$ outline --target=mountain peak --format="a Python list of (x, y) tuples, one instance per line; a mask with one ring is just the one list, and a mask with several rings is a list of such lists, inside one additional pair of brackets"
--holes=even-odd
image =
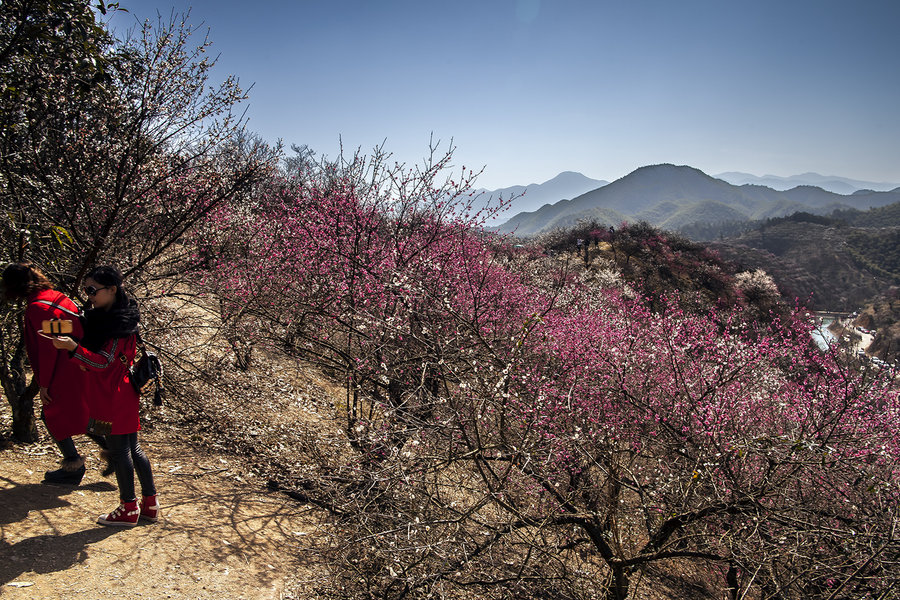
[(673, 178), (680, 179), (686, 177), (694, 178), (699, 177), (706, 179), (713, 179), (708, 175), (699, 169), (685, 165), (677, 165), (669, 163), (643, 166), (633, 171), (618, 181), (622, 181), (647, 178), (651, 179), (666, 178)]
[(560, 183), (575, 184), (585, 182), (595, 183), (599, 185), (605, 183), (600, 181), (589, 178), (580, 172), (570, 171), (563, 171), (554, 177), (544, 182), (542, 185), (553, 183)]

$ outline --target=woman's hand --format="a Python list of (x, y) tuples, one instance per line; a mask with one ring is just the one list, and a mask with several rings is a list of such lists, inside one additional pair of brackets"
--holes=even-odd
[(74, 339), (68, 336), (49, 336), (38, 330), (39, 335), (44, 338), (50, 340), (56, 349), (74, 351), (78, 346)]
[(46, 405), (51, 403), (52, 399), (49, 395), (47, 388), (41, 386), (40, 391), (40, 398), (42, 405)]

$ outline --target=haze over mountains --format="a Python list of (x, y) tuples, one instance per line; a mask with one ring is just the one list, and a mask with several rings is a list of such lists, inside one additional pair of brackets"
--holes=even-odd
[(509, 218), (514, 213), (534, 211), (546, 204), (552, 204), (564, 199), (570, 199), (608, 184), (608, 181), (591, 179), (580, 173), (569, 171), (564, 171), (555, 177), (541, 184), (518, 185), (494, 190), (481, 189), (476, 196), (474, 202), (480, 206), (485, 205), (490, 200), (515, 198), (510, 209), (497, 219), (497, 223)]
[[(524, 196), (515, 200), (506, 214), (514, 215), (497, 227), (500, 232), (526, 236), (574, 226), (580, 221), (591, 220), (615, 226), (623, 222), (646, 221), (655, 226), (675, 231), (698, 224), (750, 221), (783, 216), (801, 211), (813, 214), (828, 214), (837, 209), (855, 208), (861, 210), (900, 202), (900, 188), (893, 184), (882, 184), (811, 174), (778, 179), (783, 187), (789, 180), (794, 186), (785, 190), (750, 183), (736, 185), (721, 178), (714, 178), (693, 167), (663, 164), (643, 167), (612, 183), (592, 180), (578, 173), (566, 172), (543, 184), (510, 188), (482, 193), (481, 199), (525, 192)], [(739, 173), (722, 174), (735, 182), (756, 177)], [(843, 193), (822, 189), (821, 184), (847, 191)], [(872, 191), (873, 187), (885, 188), (893, 185), (891, 191)], [(591, 185), (595, 187), (579, 194), (579, 189)], [(544, 202), (538, 209), (532, 207), (539, 202)]]
[(739, 172), (726, 172), (714, 176), (734, 185), (743, 185), (747, 184), (762, 185), (777, 190), (783, 191), (799, 186), (815, 186), (839, 194), (851, 194), (859, 190), (890, 191), (898, 187), (899, 183), (869, 182), (834, 176), (825, 176), (814, 173), (808, 173), (786, 177), (781, 177), (772, 175), (756, 176), (751, 174)]

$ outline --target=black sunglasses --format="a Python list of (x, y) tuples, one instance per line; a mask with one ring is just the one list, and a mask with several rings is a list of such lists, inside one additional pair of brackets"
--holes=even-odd
[(100, 291), (108, 288), (110, 286), (105, 286), (100, 288), (96, 288), (93, 286), (88, 286), (83, 289), (89, 297), (93, 297)]

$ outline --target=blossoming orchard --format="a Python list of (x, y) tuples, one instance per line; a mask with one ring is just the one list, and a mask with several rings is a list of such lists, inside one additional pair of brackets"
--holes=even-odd
[(274, 182), (253, 203), (219, 211), (196, 241), (207, 284), (219, 297), (223, 315), (246, 345), (276, 345), (341, 375), (346, 385), (345, 430), (354, 453), (315, 483), (317, 494), (330, 499), (344, 537), (334, 549), (336, 583), (332, 593), (352, 597), (505, 597), (628, 598), (650, 573), (669, 570), (713, 573), (730, 597), (789, 598), (879, 597), (897, 585), (898, 399), (888, 381), (850, 368), (839, 351), (821, 352), (811, 343), (810, 326), (797, 314), (763, 323), (747, 317), (741, 303), (702, 305), (671, 293), (653, 306), (630, 284), (598, 285), (570, 263), (486, 234), (470, 204), (470, 172), (440, 182), (449, 154), (411, 172), (375, 155)]

